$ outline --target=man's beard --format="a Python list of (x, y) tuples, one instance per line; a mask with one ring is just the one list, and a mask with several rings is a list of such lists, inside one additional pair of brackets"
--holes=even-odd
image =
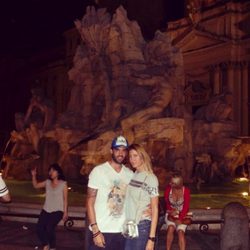
[(123, 161), (119, 161), (114, 155), (113, 153), (112, 155), (112, 159), (115, 163), (120, 164), (121, 164), (125, 161), (125, 157), (124, 159), (121, 160)]

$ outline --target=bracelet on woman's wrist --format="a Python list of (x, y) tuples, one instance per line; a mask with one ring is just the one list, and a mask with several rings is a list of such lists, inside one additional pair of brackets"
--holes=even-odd
[(156, 237), (149, 237), (147, 238), (153, 242), (157, 241), (156, 240)]
[(92, 227), (96, 225), (97, 225), (96, 221), (95, 223), (90, 224), (90, 227)]

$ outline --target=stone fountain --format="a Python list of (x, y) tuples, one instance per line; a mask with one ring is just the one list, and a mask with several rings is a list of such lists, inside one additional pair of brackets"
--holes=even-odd
[(160, 184), (164, 186), (167, 174), (174, 170), (180, 170), (187, 181), (191, 181), (194, 175), (193, 163), (197, 162), (202, 165), (203, 176), (207, 176), (206, 169), (215, 176), (228, 173), (232, 174), (238, 164), (233, 150), (238, 147), (243, 147), (241, 142), (235, 139), (236, 128), (230, 117), (230, 98), (216, 97), (193, 116), (185, 107), (184, 93), (185, 81), (182, 56), (179, 50), (172, 46), (170, 38), (166, 32), (157, 31), (153, 40), (145, 41), (137, 22), (129, 20), (124, 7), (119, 7), (112, 17), (105, 9), (96, 9), (92, 7), (88, 7), (82, 20), (78, 20), (74, 23), (82, 39), (76, 51), (73, 61), (73, 67), (68, 71), (69, 78), (74, 82), (66, 111), (54, 118), (53, 108), (45, 99), (41, 92), (33, 89), (31, 100), (26, 115), (16, 115), (16, 130), (12, 132), (10, 141), (11, 147), (9, 155), (5, 155), (5, 176), (22, 179), (30, 178), (27, 170), (32, 167), (37, 166), (39, 175), (46, 175), (48, 164), (58, 161), (69, 178), (78, 178), (89, 173), (93, 166), (109, 158), (111, 140), (115, 135), (122, 134), (127, 137), (130, 144), (134, 142), (143, 144), (151, 156), (156, 173), (160, 180)]

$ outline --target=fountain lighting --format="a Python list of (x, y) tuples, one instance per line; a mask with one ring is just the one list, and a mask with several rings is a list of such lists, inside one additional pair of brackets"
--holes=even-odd
[(43, 194), (39, 194), (31, 195), (31, 197), (36, 197), (45, 198), (45, 193), (41, 193)]
[(249, 179), (245, 177), (241, 177), (237, 179), (241, 182), (247, 182), (248, 180)]
[(242, 195), (245, 199), (248, 195), (248, 192), (242, 192)]
[(205, 208), (208, 210), (210, 210), (212, 208), (208, 206), (208, 207)]

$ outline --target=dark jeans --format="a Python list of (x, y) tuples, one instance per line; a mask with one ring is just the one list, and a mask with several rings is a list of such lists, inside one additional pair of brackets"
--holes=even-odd
[(44, 210), (42, 210), (39, 217), (37, 227), (37, 234), (43, 246), (48, 245), (51, 247), (49, 248), (55, 248), (56, 238), (55, 233), (55, 229), (58, 223), (59, 223), (63, 216), (63, 212), (62, 211), (58, 211), (50, 213), (49, 213)]
[(138, 238), (130, 239), (126, 239), (125, 248), (125, 250), (145, 250), (149, 235), (151, 223), (152, 222), (148, 220), (144, 220), (139, 222), (138, 227), (139, 236)]
[(125, 243), (125, 239), (122, 235), (121, 233), (103, 233), (105, 240), (105, 248), (101, 248), (94, 245), (92, 237), (92, 232), (89, 231), (89, 245), (88, 250), (98, 250), (102, 249), (109, 250), (124, 250)]

